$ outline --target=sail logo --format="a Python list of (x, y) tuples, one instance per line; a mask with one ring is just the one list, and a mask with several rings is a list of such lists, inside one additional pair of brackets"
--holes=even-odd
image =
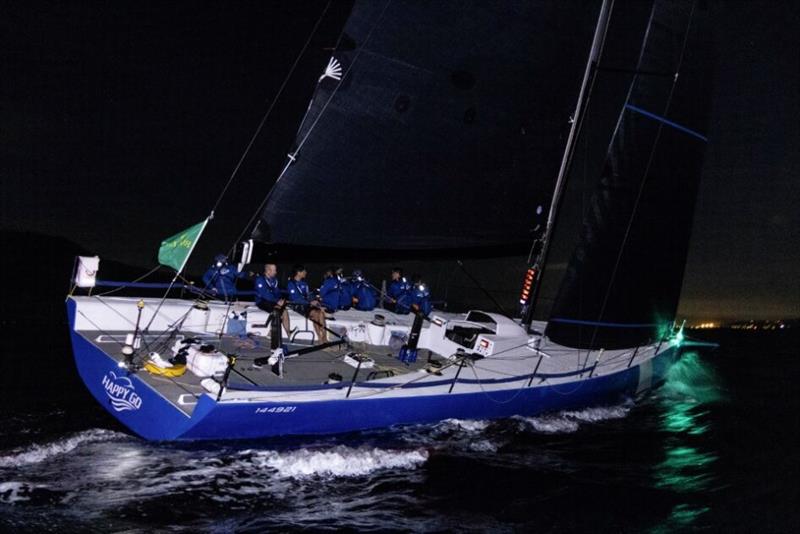
[(342, 78), (342, 67), (340, 62), (333, 57), (331, 57), (328, 64), (325, 69), (323, 75), (319, 79), (319, 83), (327, 77), (331, 78), (339, 82)]
[(123, 376), (118, 377), (113, 371), (109, 371), (102, 379), (102, 384), (113, 408), (116, 412), (129, 411), (134, 411), (140, 409), (142, 404), (142, 398), (137, 394), (130, 378)]

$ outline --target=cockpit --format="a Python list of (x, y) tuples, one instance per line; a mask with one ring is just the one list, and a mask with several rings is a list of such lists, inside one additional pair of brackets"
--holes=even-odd
[(450, 320), (446, 326), (445, 337), (455, 343), (469, 349), (474, 349), (478, 336), (483, 334), (490, 335), (495, 335), (497, 332), (497, 323), (489, 314), (479, 311), (471, 311), (466, 314), (465, 319)]

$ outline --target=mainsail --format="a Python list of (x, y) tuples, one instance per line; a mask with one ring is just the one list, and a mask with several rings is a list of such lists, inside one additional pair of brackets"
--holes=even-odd
[(320, 79), (313, 99), (298, 132), (291, 164), (273, 188), (253, 237), (265, 242), (356, 249), (393, 250), (492, 247), (530, 243), (546, 217), (558, 165), (600, 4), (522, 0), (496, 2), (388, 0), (357, 0), (334, 53)]
[(693, 0), (659, 0), (654, 4), (639, 58), (630, 68), (635, 73), (628, 96), (622, 108), (601, 175), (584, 215), (582, 230), (553, 306), (546, 333), (551, 340), (562, 345), (592, 349), (636, 346), (659, 338), (674, 318), (680, 293), (696, 196), (706, 143), (705, 134), (709, 109), (709, 35), (703, 23), (705, 10)]
[[(600, 6), (588, 10), (583, 2), (528, 1), (480, 2), (394, 0), (356, 1), (299, 130), (287, 167), (271, 191), (253, 237), (268, 243), (376, 251), (487, 248), (530, 243), (543, 229), (569, 127), (566, 119), (573, 110)], [(547, 334), (556, 343), (583, 348), (631, 347), (659, 337), (659, 330), (673, 321), (679, 297), (705, 143), (705, 130), (709, 108), (707, 80), (709, 37), (703, 27), (704, 7), (691, 0), (614, 1), (605, 50), (595, 73), (594, 93), (578, 143), (587, 148), (577, 155), (569, 180), (579, 171), (585, 182), (595, 183), (586, 209), (568, 205), (564, 211), (583, 219), (580, 236), (568, 245), (571, 257), (553, 302)]]

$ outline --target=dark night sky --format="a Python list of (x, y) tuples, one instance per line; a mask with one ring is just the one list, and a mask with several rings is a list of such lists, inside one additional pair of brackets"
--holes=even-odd
[[(304, 2), (225, 3), (212, 8), (173, 3), (58, 4), (18, 2), (5, 8), (0, 19), (0, 173), (1, 184), (0, 229), (63, 236), (107, 258), (152, 267), (159, 241), (205, 217), (326, 2)], [(743, 1), (710, 2), (718, 57), (716, 85), (705, 170), (700, 189), (681, 308), (683, 314), (713, 318), (762, 318), (800, 316), (800, 84), (800, 12), (796, 3)], [(266, 193), (282, 162), (336, 34), (333, 18), (343, 10), (334, 5), (250, 155), (189, 267), (196, 269), (216, 250), (228, 248)]]

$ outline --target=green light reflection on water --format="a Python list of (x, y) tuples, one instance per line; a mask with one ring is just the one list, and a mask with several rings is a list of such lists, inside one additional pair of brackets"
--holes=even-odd
[(699, 422), (709, 414), (708, 410), (697, 411), (696, 409), (700, 404), (694, 401), (674, 402), (669, 410), (665, 411), (661, 416), (661, 428), (666, 431), (672, 433), (685, 433), (691, 435), (700, 435), (705, 433), (710, 426)]
[(702, 515), (708, 512), (711, 509), (703, 506), (699, 507), (692, 507), (687, 504), (678, 504), (672, 509), (671, 514), (664, 523), (650, 530), (652, 534), (670, 533), (689, 528)]
[(666, 488), (681, 493), (693, 492), (706, 489), (713, 478), (711, 471), (706, 467), (717, 460), (717, 456), (710, 453), (705, 453), (694, 447), (682, 446), (676, 446), (666, 449), (666, 459), (655, 467), (655, 488)]
[[(661, 391), (661, 396), (667, 405), (670, 402), (677, 404), (681, 402), (692, 402), (697, 405), (708, 404), (725, 400), (721, 392), (718, 379), (712, 367), (701, 360), (697, 352), (685, 352), (681, 357), (667, 372), (666, 379)], [(671, 406), (664, 406), (669, 410)]]
[[(697, 440), (711, 429), (709, 404), (723, 400), (717, 378), (710, 366), (702, 361), (697, 353), (687, 352), (668, 372), (665, 383), (660, 393), (660, 405), (663, 411), (660, 415), (660, 429), (667, 434), (664, 441), (664, 459), (653, 467), (654, 487), (683, 495), (704, 498), (701, 492), (708, 490), (715, 478), (713, 467), (719, 456), (712, 451), (704, 450)], [(670, 515), (664, 522), (653, 528), (651, 532), (669, 532), (689, 528), (701, 516), (709, 511), (710, 507), (691, 504), (682, 503), (674, 506)]]

